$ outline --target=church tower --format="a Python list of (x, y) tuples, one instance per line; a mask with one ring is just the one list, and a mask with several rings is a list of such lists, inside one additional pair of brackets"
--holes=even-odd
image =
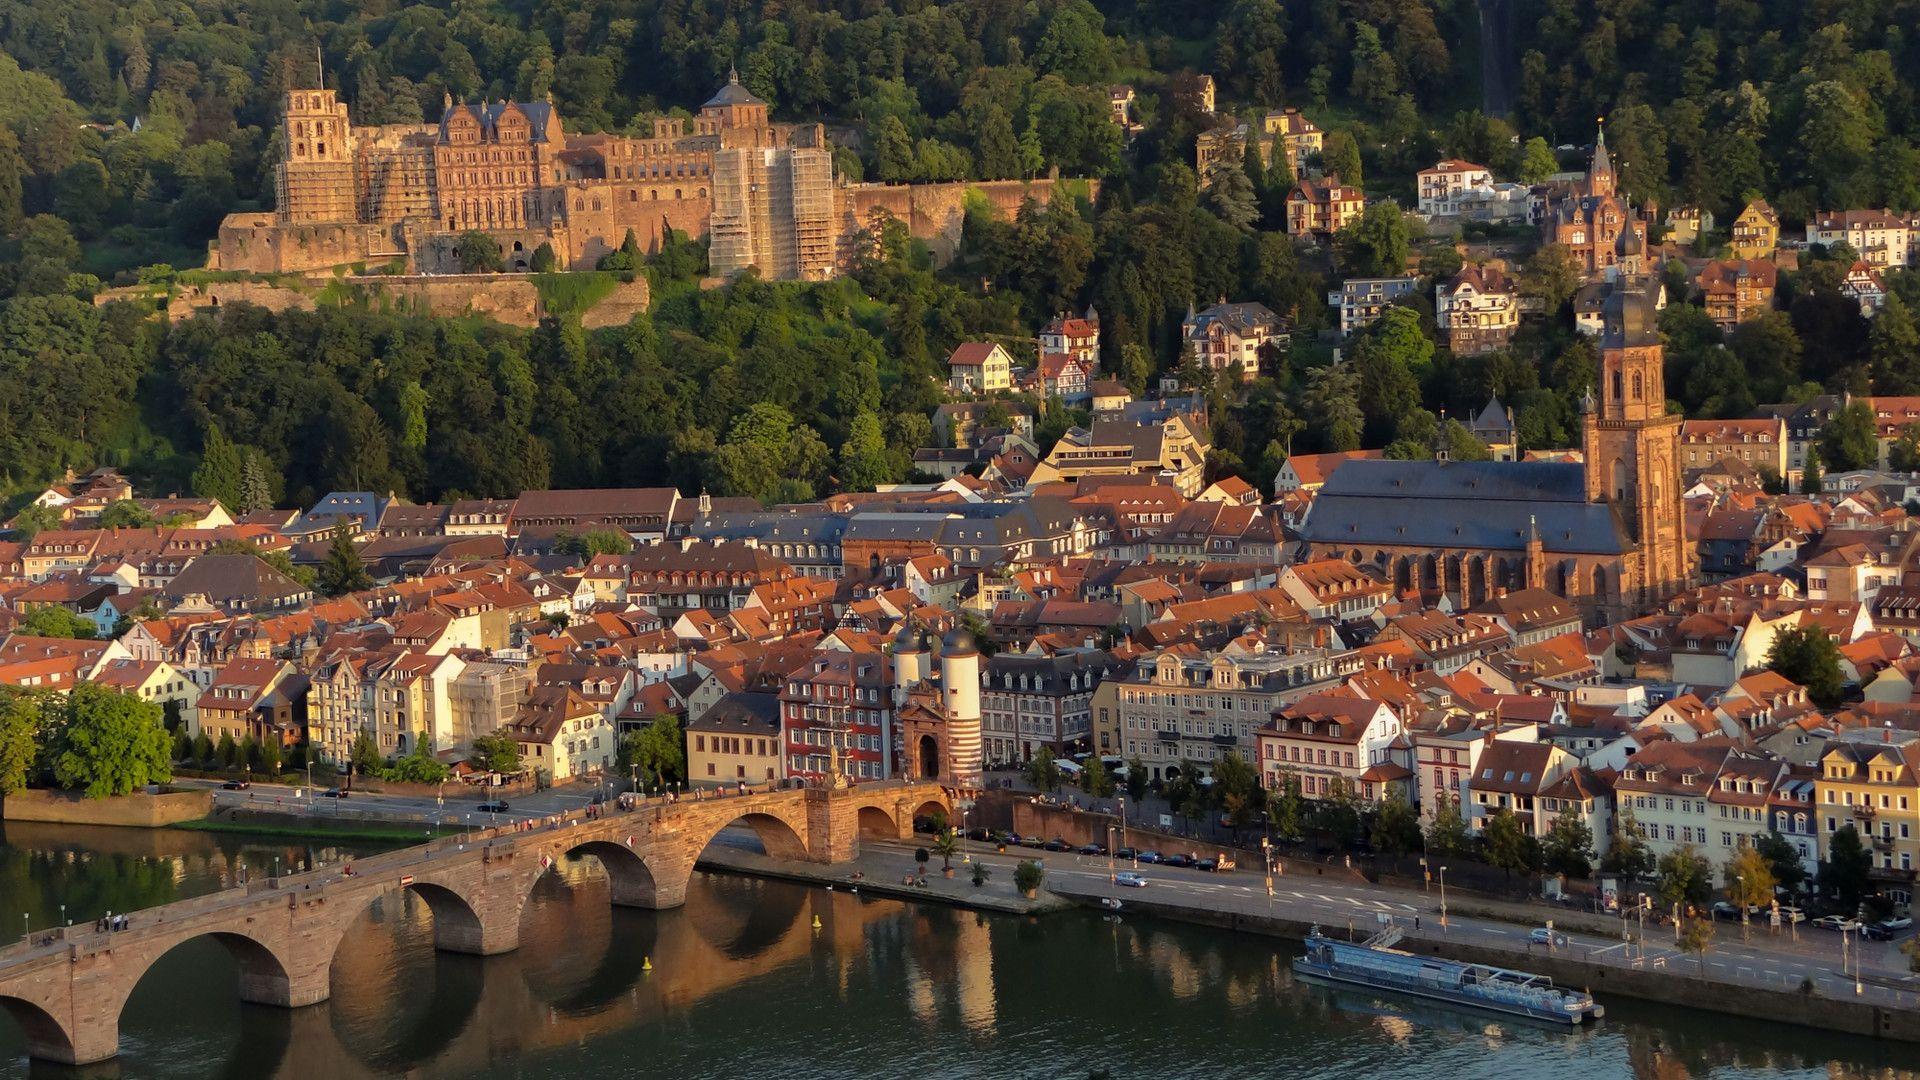
[(1607, 584), (1616, 596), (1599, 598), (1623, 607), (1672, 594), (1687, 585), (1693, 567), (1684, 532), (1678, 447), (1682, 416), (1667, 414), (1663, 372), (1663, 348), (1657, 327), (1656, 284), (1643, 272), (1644, 242), (1630, 218), (1615, 246), (1623, 268), (1606, 301), (1601, 345), (1599, 397), (1590, 404), (1583, 432), (1587, 501), (1613, 505), (1630, 542), (1619, 582)]
[(1599, 128), (1595, 148), (1587, 178), (1587, 194), (1596, 197), (1609, 197), (1616, 193), (1616, 177), (1605, 141), (1603, 123)]

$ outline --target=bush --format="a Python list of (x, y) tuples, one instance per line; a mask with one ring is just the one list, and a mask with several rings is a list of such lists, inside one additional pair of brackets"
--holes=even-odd
[(1038, 861), (1026, 860), (1019, 863), (1014, 870), (1014, 884), (1021, 893), (1030, 895), (1038, 890), (1044, 878), (1044, 869)]
[(915, 862), (923, 866), (930, 861), (930, 852), (925, 848), (916, 848), (914, 855)]
[(975, 862), (972, 869), (972, 882), (975, 887), (982, 887), (990, 876), (990, 871), (986, 864)]

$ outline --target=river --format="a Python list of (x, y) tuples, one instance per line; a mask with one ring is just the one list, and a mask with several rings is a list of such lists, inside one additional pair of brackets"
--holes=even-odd
[[(1612, 999), (1598, 1028), (1572, 1033), (1329, 990), (1292, 979), (1286, 944), (1148, 921), (1069, 913), (1036, 919), (994, 916), (721, 875), (696, 875), (685, 907), (664, 913), (611, 908), (597, 863), (565, 862), (536, 886), (517, 953), (487, 959), (434, 953), (428, 910), (407, 893), (379, 900), (335, 957), (332, 1000), (300, 1011), (239, 1004), (233, 993), (234, 963), (212, 940), (187, 943), (161, 959), (137, 987), (123, 1012), (119, 1060), (83, 1071), (26, 1064), (18, 1029), (0, 1013), (0, 1075), (183, 1078), (413, 1076), (430, 1077), (944, 1077), (1201, 1077), (1236, 1076), (1512, 1078), (1886, 1076), (1920, 1068), (1920, 1050)], [(0, 833), (0, 918), (47, 926), (63, 902), (75, 920), (209, 891), (239, 868), (366, 854), (204, 833), (11, 825)]]

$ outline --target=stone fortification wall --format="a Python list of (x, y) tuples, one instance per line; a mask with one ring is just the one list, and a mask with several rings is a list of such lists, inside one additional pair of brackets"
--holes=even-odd
[(927, 242), (937, 263), (944, 264), (958, 252), (969, 197), (984, 198), (999, 217), (1011, 218), (1028, 197), (1045, 206), (1067, 183), (1097, 198), (1098, 181), (1064, 181), (1048, 178), (1031, 180), (984, 181), (923, 184), (853, 184), (838, 189), (838, 222), (840, 238), (840, 266), (849, 267), (858, 253), (857, 238), (880, 210), (906, 223), (912, 236)]
[[(479, 315), (512, 326), (533, 327), (546, 312), (533, 276), (528, 274), (474, 275), (378, 275), (338, 278), (314, 275), (295, 284), (253, 280), (211, 282), (180, 286), (165, 306), (168, 319), (176, 321), (239, 303), (253, 304), (275, 311), (314, 310), (333, 283), (363, 292), (370, 303), (391, 305), (441, 317)], [(651, 299), (646, 279), (637, 277), (633, 282), (618, 284), (608, 295), (580, 315), (585, 328), (626, 325), (635, 314), (647, 310)]]

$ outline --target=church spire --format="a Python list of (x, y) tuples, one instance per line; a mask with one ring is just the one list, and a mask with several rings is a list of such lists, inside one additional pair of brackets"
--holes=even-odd
[(1588, 193), (1595, 196), (1611, 196), (1616, 188), (1615, 173), (1605, 141), (1604, 118), (1597, 120), (1598, 126), (1598, 133), (1587, 179)]

